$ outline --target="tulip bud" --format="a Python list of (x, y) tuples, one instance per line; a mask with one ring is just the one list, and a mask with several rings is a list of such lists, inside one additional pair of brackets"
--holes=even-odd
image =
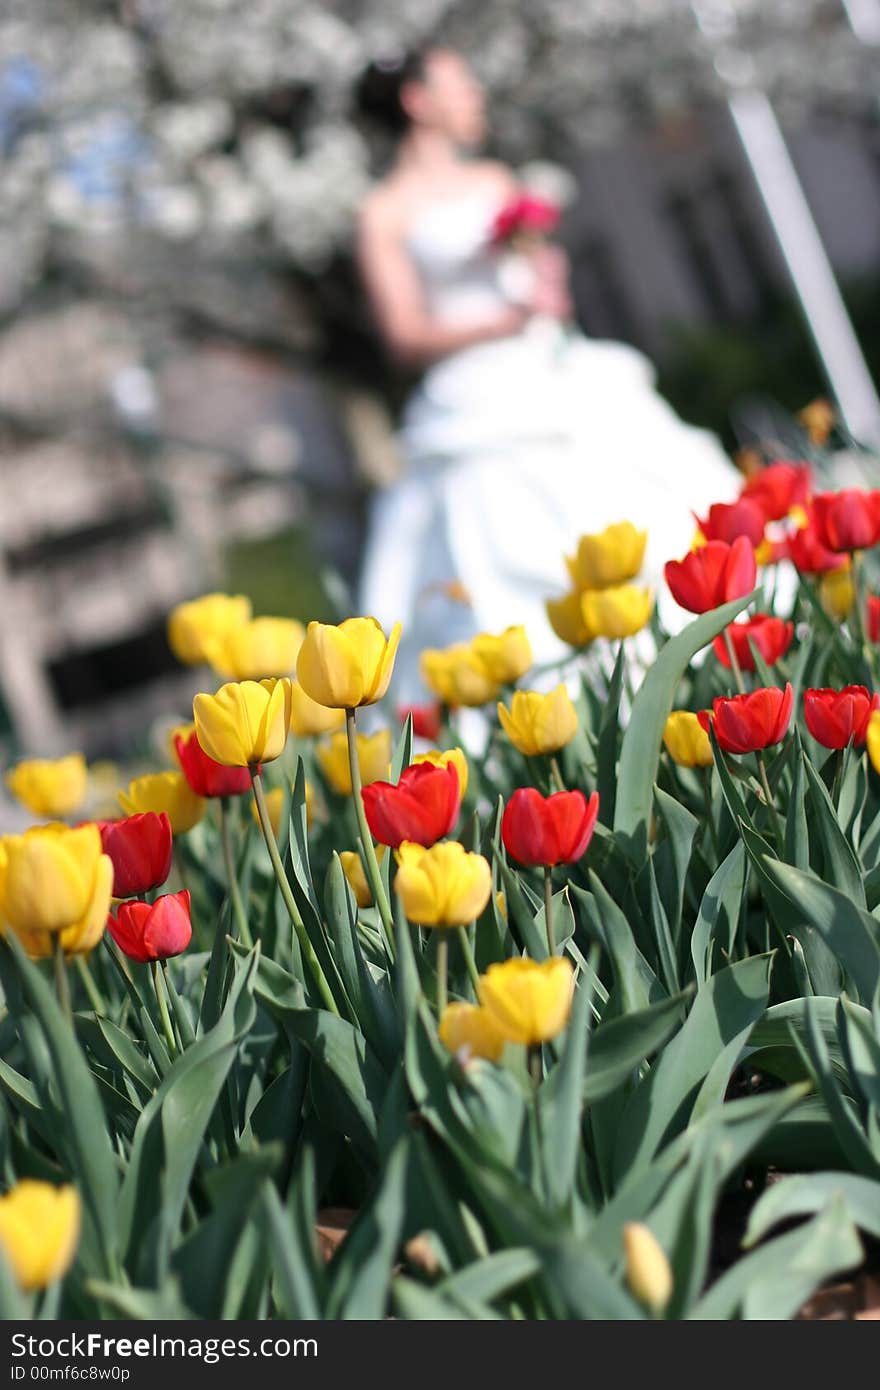
[(383, 781), (376, 781), (363, 788), (362, 797), (367, 823), (374, 839), (385, 845), (397, 847), (405, 840), (427, 846), (449, 834), (458, 816), (461, 802), (461, 791), (456, 767), (450, 763), (443, 767), (424, 763), (405, 768), (397, 785)]
[(670, 713), (665, 724), (663, 742), (671, 758), (677, 765), (685, 767), (710, 767), (714, 761), (711, 745), (707, 732), (701, 725), (696, 713), (683, 710), (677, 710)]
[(341, 709), (331, 709), (317, 702), (307, 695), (298, 681), (293, 681), (291, 691), (291, 716), (290, 731), (295, 737), (304, 738), (329, 733), (339, 729), (345, 725), (345, 712)]
[(72, 1264), (79, 1240), (81, 1223), (81, 1205), (78, 1192), (70, 1185), (57, 1186), (43, 1181), (24, 1178), (0, 1198), (0, 1246), (21, 1289), (27, 1292), (44, 1288), (62, 1278)]
[(87, 787), (86, 763), (82, 754), (74, 753), (56, 760), (31, 759), (20, 762), (6, 776), (6, 783), (13, 796), (37, 816), (48, 818), (64, 818), (76, 811), (85, 799)]
[(497, 707), (502, 728), (515, 747), (526, 756), (554, 753), (574, 739), (578, 726), (577, 714), (565, 686), (561, 684), (549, 693), (516, 691), (512, 698), (510, 710), (500, 703)]
[(427, 649), (421, 653), (419, 664), (421, 676), (428, 688), (446, 705), (453, 708), (482, 706), (497, 697), (499, 683), (493, 679), (469, 643), (459, 643), (442, 650)]
[(471, 648), (478, 661), (483, 665), (490, 679), (499, 685), (512, 684), (527, 672), (533, 663), (532, 649), (523, 626), (510, 626), (497, 636), (483, 633), (472, 639)]
[(558, 599), (546, 599), (545, 606), (548, 620), (555, 634), (565, 643), (575, 648), (587, 646), (597, 635), (588, 628), (583, 612), (581, 591), (576, 589)]
[(631, 522), (625, 521), (608, 526), (600, 533), (580, 537), (575, 555), (565, 559), (573, 583), (578, 590), (589, 590), (621, 585), (638, 574), (643, 562), (648, 532), (638, 530)]
[(319, 704), (336, 709), (354, 708), (375, 703), (383, 697), (389, 685), (401, 632), (401, 624), (395, 625), (388, 639), (374, 617), (349, 618), (337, 626), (310, 622), (297, 661), (297, 677), (305, 693)]
[(87, 824), (73, 829), (55, 825), (35, 828), (20, 836), (6, 836), (0, 843), (0, 933), (12, 932), (19, 938), (28, 954), (35, 958), (52, 955), (56, 934), (66, 955), (91, 951), (103, 933), (109, 911), (114, 871), (110, 858), (102, 852), (101, 836), (97, 825)]
[(183, 890), (177, 893), (161, 895), (151, 904), (140, 901), (129, 901), (120, 905), (115, 916), (111, 916), (107, 924), (108, 931), (117, 945), (129, 958), (139, 962), (162, 960), (178, 955), (188, 947), (192, 934), (189, 891)]
[(448, 750), (432, 750), (415, 756), (412, 761), (412, 766), (428, 763), (441, 768), (450, 765), (454, 766), (458, 776), (462, 800), (466, 794), (469, 777), (469, 771), (466, 756), (461, 748), (455, 748)]
[(182, 772), (164, 772), (144, 775), (131, 781), (127, 790), (118, 792), (119, 804), (128, 815), (151, 812), (167, 814), (171, 825), (172, 833), (176, 835), (185, 833), (201, 820), (206, 810), (206, 801), (194, 792)]
[[(354, 893), (358, 907), (367, 908), (373, 905), (372, 896), (359, 853), (355, 851), (341, 851), (339, 855), (344, 874)], [(381, 863), (386, 851), (386, 845), (378, 845), (376, 849), (377, 863)]]
[(630, 583), (605, 589), (587, 591), (582, 594), (582, 611), (586, 628), (596, 635), (612, 640), (620, 640), (633, 635), (644, 627), (650, 618), (653, 607), (653, 595), (649, 588), (642, 589)]
[(202, 749), (217, 762), (230, 767), (252, 767), (276, 759), (283, 752), (289, 732), (291, 713), (291, 681), (286, 678), (232, 682), (222, 686), (215, 695), (197, 694), (193, 706), (197, 737)]
[(395, 891), (399, 894), (407, 918), (425, 927), (445, 928), (467, 925), (481, 914), (487, 903), (492, 890), (491, 867), (482, 855), (466, 851), (460, 843), (444, 841), (427, 848), (408, 842), (401, 844), (397, 852), (398, 869), (394, 882)]
[(438, 1032), (444, 1046), (464, 1063), (473, 1058), (480, 1058), (496, 1062), (500, 1059), (506, 1040), (487, 1010), (469, 1003), (457, 1003), (448, 1004), (440, 1021)]
[(174, 654), (181, 663), (197, 666), (208, 659), (208, 649), (211, 643), (224, 636), (228, 631), (249, 621), (251, 617), (251, 603), (246, 597), (215, 593), (177, 606), (171, 613), (168, 620), (168, 642)]
[[(356, 734), (357, 759), (363, 788), (389, 776), (392, 751), (390, 730), (382, 729), (371, 735)], [(321, 771), (333, 790), (342, 796), (351, 796), (352, 788), (347, 737), (346, 732), (339, 732), (316, 746), (316, 756)]]
[(222, 678), (242, 681), (287, 676), (292, 674), (305, 635), (301, 622), (284, 618), (261, 617), (232, 628), (206, 643), (206, 653), (213, 668)]
[(113, 896), (120, 899), (139, 895), (159, 886), (165, 882), (171, 870), (172, 852), (172, 829), (167, 813), (148, 812), (133, 815), (117, 821), (98, 822), (104, 853), (108, 855), (114, 865)]
[(654, 1314), (661, 1314), (667, 1306), (673, 1291), (673, 1276), (669, 1260), (656, 1238), (647, 1226), (638, 1222), (626, 1222), (623, 1227), (623, 1236), (626, 1264), (626, 1280), (634, 1296)]
[(527, 958), (513, 958), (490, 966), (479, 982), (479, 999), (492, 1021), (506, 1039), (531, 1047), (552, 1040), (566, 1027), (571, 1010), (574, 982), (573, 968), (568, 957), (552, 956), (540, 964)]

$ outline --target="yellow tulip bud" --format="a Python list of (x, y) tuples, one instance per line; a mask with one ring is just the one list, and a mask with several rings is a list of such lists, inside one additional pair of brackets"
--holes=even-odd
[(0, 1246), (21, 1289), (27, 1292), (44, 1288), (58, 1280), (66, 1273), (72, 1263), (80, 1237), (81, 1221), (81, 1205), (78, 1192), (70, 1185), (58, 1186), (38, 1180), (24, 1179), (0, 1198)]
[(518, 691), (514, 693), (509, 712), (503, 704), (498, 705), (498, 714), (504, 732), (517, 749), (526, 756), (554, 753), (567, 744), (575, 737), (578, 726), (577, 714), (564, 685), (560, 685), (547, 694)]
[(171, 824), (172, 833), (176, 835), (186, 833), (203, 818), (207, 802), (193, 791), (182, 772), (169, 771), (144, 775), (131, 780), (127, 791), (118, 793), (119, 803), (127, 815), (149, 812), (167, 813)]
[(714, 760), (709, 736), (700, 724), (696, 714), (685, 709), (670, 712), (664, 728), (663, 741), (670, 756), (677, 765), (685, 767), (710, 767)]
[(510, 1041), (532, 1046), (552, 1040), (566, 1027), (571, 1009), (574, 981), (573, 968), (568, 958), (555, 956), (539, 963), (525, 958), (514, 958), (490, 966), (486, 974), (480, 977), (479, 1000), (500, 1032)]
[[(371, 735), (356, 734), (357, 757), (361, 776), (362, 787), (389, 777), (392, 751), (390, 730), (381, 730)], [(343, 731), (316, 745), (316, 755), (321, 770), (332, 789), (341, 795), (350, 796), (352, 791), (347, 736)]]
[(662, 1313), (668, 1304), (673, 1292), (673, 1277), (669, 1260), (656, 1238), (647, 1226), (638, 1222), (626, 1222), (623, 1227), (623, 1237), (626, 1266), (626, 1280), (634, 1296), (654, 1314)]
[(822, 607), (828, 615), (839, 621), (844, 621), (851, 613), (855, 599), (855, 589), (849, 565), (822, 573), (819, 584), (819, 594)]
[(618, 586), (638, 574), (643, 562), (648, 532), (638, 530), (632, 523), (625, 521), (608, 526), (601, 533), (585, 535), (579, 539), (575, 556), (566, 557), (566, 564), (575, 587), (581, 590)]
[(398, 868), (393, 887), (400, 897), (408, 919), (425, 927), (454, 927), (468, 924), (481, 914), (487, 903), (492, 890), (491, 868), (483, 856), (467, 851), (457, 842), (441, 841), (428, 848), (405, 841), (397, 851)]
[(271, 761), (279, 757), (285, 746), (289, 731), (291, 710), (291, 680), (283, 678), (254, 681), (230, 682), (220, 687), (215, 695), (196, 694), (193, 707), (197, 738), (202, 749), (217, 762), (227, 766), (251, 766)]
[(642, 589), (629, 583), (604, 589), (585, 591), (582, 596), (582, 610), (586, 627), (597, 635), (613, 640), (626, 638), (641, 630), (649, 620), (653, 607), (653, 595), (649, 588)]
[(510, 626), (498, 635), (483, 633), (472, 639), (471, 646), (473, 653), (484, 668), (491, 680), (500, 685), (513, 683), (528, 671), (533, 663), (532, 650), (524, 626)]
[(486, 1010), (469, 1003), (453, 1003), (446, 1006), (440, 1022), (438, 1031), (441, 1043), (464, 1063), (473, 1058), (481, 1058), (495, 1062), (500, 1059), (506, 1040)]
[(880, 773), (880, 710), (872, 712), (869, 720), (866, 737), (866, 745), (869, 758), (874, 771)]
[(345, 726), (345, 712), (341, 709), (329, 708), (316, 702), (307, 695), (299, 683), (294, 680), (291, 692), (291, 733), (297, 737), (311, 737), (331, 732)]
[(88, 952), (96, 945), (104, 930), (110, 906), (113, 877), (113, 863), (102, 851), (101, 834), (96, 824), (87, 824), (74, 829), (56, 824), (34, 828), (19, 836), (6, 836), (0, 843), (0, 931), (14, 933), (32, 957), (52, 955), (56, 934), (66, 954)]
[(206, 643), (206, 653), (211, 665), (222, 678), (234, 680), (259, 680), (265, 678), (288, 676), (293, 672), (304, 637), (303, 625), (293, 619), (261, 617), (232, 628)]
[(827, 442), (835, 422), (835, 410), (826, 398), (820, 397), (815, 399), (800, 411), (798, 418), (808, 432), (811, 442), (819, 446), (824, 446)]
[(375, 703), (383, 697), (389, 685), (401, 632), (401, 624), (396, 624), (387, 640), (379, 623), (372, 617), (349, 618), (337, 626), (310, 621), (297, 661), (297, 677), (305, 693), (319, 704), (336, 709), (354, 708)]
[(549, 599), (544, 602), (549, 622), (555, 634), (564, 642), (573, 647), (578, 648), (588, 645), (598, 635), (589, 629), (584, 619), (580, 591), (574, 590), (558, 599)]
[(427, 649), (421, 653), (419, 664), (421, 676), (428, 688), (445, 704), (451, 707), (478, 707), (496, 698), (499, 685), (491, 676), (468, 642), (441, 649)]
[(167, 750), (174, 765), (179, 765), (176, 740), (179, 736), (185, 743), (195, 731), (195, 724), (191, 721), (187, 723), (180, 723), (171, 727), (164, 736), (164, 746)]
[[(367, 908), (372, 906), (372, 894), (367, 880), (359, 853), (355, 851), (341, 851), (339, 855), (345, 876), (354, 893), (358, 907)], [(381, 864), (386, 850), (385, 845), (377, 845), (376, 850), (377, 862)]]
[(502, 890), (495, 893), (495, 901), (498, 912), (504, 922), (508, 922), (508, 915), (506, 895)]
[(15, 798), (36, 815), (51, 818), (68, 816), (84, 802), (87, 789), (87, 776), (85, 759), (81, 753), (74, 753), (56, 760), (35, 759), (22, 761), (6, 774), (6, 783)]
[(168, 621), (168, 642), (174, 654), (183, 664), (198, 665), (207, 660), (207, 646), (213, 641), (224, 636), (228, 631), (249, 621), (251, 617), (251, 602), (245, 597), (215, 593), (179, 605), (170, 613)]
[(417, 755), (413, 759), (413, 764), (429, 763), (442, 768), (452, 764), (455, 768), (458, 775), (461, 795), (463, 799), (467, 791), (469, 776), (469, 770), (466, 756), (461, 748), (441, 751), (433, 750)]

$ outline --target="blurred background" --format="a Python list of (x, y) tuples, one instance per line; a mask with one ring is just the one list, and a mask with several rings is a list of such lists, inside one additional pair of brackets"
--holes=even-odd
[(321, 0), (4, 0), (0, 20), (0, 730), (7, 755), (81, 747), (93, 758), (128, 751), (159, 713), (186, 712), (193, 677), (176, 667), (165, 642), (165, 613), (178, 600), (217, 587), (251, 595), (257, 612), (326, 617), (356, 577), (368, 491), (395, 475), (394, 417), (406, 383), (388, 369), (372, 332), (352, 264), (353, 214), (385, 155), (351, 117), (351, 88), (369, 59), (430, 38), (465, 52), (490, 91), (493, 151), (566, 204), (562, 238), (572, 262), (578, 317), (587, 334), (633, 342), (657, 362), (661, 387), (685, 419), (716, 429), (731, 449), (746, 446), (818, 394), (846, 388), (850, 427), (870, 434), (880, 418), (874, 384), (880, 369), (880, 2), (867, 0)]

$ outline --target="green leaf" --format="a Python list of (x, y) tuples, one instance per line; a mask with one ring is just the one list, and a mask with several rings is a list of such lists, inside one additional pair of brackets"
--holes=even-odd
[(745, 1319), (778, 1320), (791, 1317), (824, 1281), (857, 1265), (864, 1258), (861, 1243), (843, 1202), (833, 1197), (817, 1217), (788, 1234), (768, 1242), (739, 1261), (719, 1279), (689, 1313), (689, 1318), (704, 1320), (732, 1319), (738, 1315)]
[(593, 870), (589, 872), (590, 893), (573, 884), (574, 899), (582, 903), (586, 911), (592, 935), (604, 948), (608, 956), (620, 996), (621, 1011), (628, 1012), (642, 1008), (665, 995), (665, 991), (638, 947), (631, 927), (625, 915), (609, 894)]
[(618, 1174), (638, 1171), (649, 1162), (672, 1124), (683, 1129), (697, 1088), (709, 1072), (717, 1056), (737, 1039), (744, 1046), (752, 1025), (763, 1015), (767, 1005), (772, 954), (748, 958), (717, 973), (699, 990), (684, 1026), (667, 1046), (646, 1079), (630, 1097), (623, 1114), (615, 1150), (615, 1168)]
[(717, 941), (723, 954), (729, 959), (732, 954), (740, 918), (747, 875), (745, 847), (739, 841), (716, 870), (709, 882), (703, 895), (691, 940), (691, 953), (698, 985), (703, 985), (712, 972), (713, 947)]
[(810, 791), (811, 802), (816, 814), (816, 824), (823, 852), (824, 868), (824, 878), (846, 895), (859, 907), (866, 908), (862, 869), (839, 824), (834, 806), (822, 780), (805, 753), (803, 759)]
[(616, 836), (634, 864), (640, 865), (648, 854), (648, 830), (663, 733), (667, 716), (672, 708), (678, 686), (694, 655), (708, 645), (758, 594), (756, 590), (699, 617), (666, 643), (649, 670), (634, 700), (620, 755), (614, 829)]
[(846, 1172), (804, 1173), (783, 1178), (766, 1189), (751, 1210), (743, 1242), (744, 1248), (751, 1248), (764, 1238), (774, 1226), (792, 1219), (814, 1215), (825, 1207), (832, 1198), (839, 1197), (853, 1223), (876, 1239), (880, 1239), (880, 1182)]
[(875, 919), (857, 905), (847, 896), (815, 876), (764, 856), (763, 871), (797, 909), (801, 917), (811, 922), (836, 957), (841, 961), (857, 988), (862, 1002), (872, 999), (880, 981), (880, 926)]
[(541, 1089), (541, 1141), (544, 1151), (544, 1165), (547, 1173), (550, 1200), (560, 1206), (569, 1199), (573, 1188), (581, 1144), (581, 1116), (589, 1037), (590, 991), (582, 981), (575, 992), (570, 1020), (560, 1061)]
[(535, 1251), (525, 1248), (515, 1248), (497, 1252), (467, 1266), (441, 1282), (437, 1287), (438, 1295), (456, 1295), (460, 1298), (488, 1303), (535, 1275), (541, 1268), (541, 1261)]
[(620, 642), (610, 682), (600, 717), (596, 750), (596, 788), (599, 794), (599, 814), (604, 825), (613, 826), (617, 784), (617, 748), (619, 733), (620, 714), (619, 709), (625, 669), (625, 643)]
[(594, 1103), (622, 1085), (644, 1059), (656, 1052), (680, 1026), (684, 1007), (693, 992), (691, 988), (647, 1008), (625, 1014), (597, 1027), (590, 1040), (589, 1063), (585, 1079), (583, 1096), (585, 1103)]
[(385, 1313), (393, 1269), (405, 1217), (408, 1156), (408, 1139), (404, 1138), (395, 1146), (384, 1165), (380, 1187), (372, 1202), (363, 1209), (334, 1260), (333, 1282), (327, 1313), (329, 1319), (362, 1320), (380, 1320)]

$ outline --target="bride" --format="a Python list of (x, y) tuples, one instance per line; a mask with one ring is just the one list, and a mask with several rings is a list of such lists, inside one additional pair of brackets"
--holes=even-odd
[(521, 190), (511, 172), (497, 163), (469, 156), (485, 135), (484, 95), (464, 60), (454, 51), (437, 47), (368, 68), (358, 88), (361, 110), (393, 132), (397, 142), (393, 168), (365, 201), (359, 222), (358, 254), (362, 275), (384, 343), (400, 364), (424, 373), (403, 414), (399, 438), (403, 475), (373, 500), (362, 578), (361, 607), (387, 627), (401, 619), (405, 630), (396, 670), (398, 699), (413, 703), (426, 696), (418, 675), (419, 652), (519, 622), (526, 626), (537, 662), (551, 661), (564, 653), (548, 623), (543, 602), (566, 589), (563, 554), (572, 551), (579, 535), (628, 519), (650, 533), (643, 576), (655, 588), (666, 627), (677, 628), (685, 618), (663, 589), (662, 564), (687, 552), (695, 532), (694, 513), (737, 496), (742, 480), (712, 435), (684, 424), (653, 388), (654, 369), (641, 353), (620, 343), (591, 341), (571, 328), (572, 307), (563, 252), (537, 237), (516, 254), (498, 245), (497, 219)]

